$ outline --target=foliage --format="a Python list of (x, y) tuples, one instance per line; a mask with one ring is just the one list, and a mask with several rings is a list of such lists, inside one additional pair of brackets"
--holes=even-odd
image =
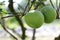
[(13, 29), (14, 29), (20, 25), (18, 24), (17, 20), (13, 17), (9, 18), (8, 18), (6, 22), (8, 26), (8, 28)]

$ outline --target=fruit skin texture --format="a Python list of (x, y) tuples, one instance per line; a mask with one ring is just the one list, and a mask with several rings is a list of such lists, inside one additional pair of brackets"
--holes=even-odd
[(28, 26), (29, 26), (35, 29), (40, 27), (44, 22), (44, 18), (43, 14), (39, 11), (35, 11), (33, 12), (29, 12), (24, 16), (24, 20)]
[(41, 11), (43, 13), (44, 17), (45, 23), (49, 23), (53, 22), (56, 18), (57, 14), (53, 7), (51, 6), (46, 6), (42, 8)]

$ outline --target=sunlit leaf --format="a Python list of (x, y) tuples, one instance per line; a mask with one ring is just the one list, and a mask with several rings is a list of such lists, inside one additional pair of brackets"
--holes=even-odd
[(7, 24), (9, 28), (13, 29), (19, 26), (18, 22), (17, 21), (13, 16), (11, 19), (10, 17), (7, 21)]

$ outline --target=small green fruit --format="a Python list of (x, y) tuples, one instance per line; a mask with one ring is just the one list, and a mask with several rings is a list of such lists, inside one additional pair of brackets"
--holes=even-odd
[(56, 18), (57, 15), (56, 12), (52, 6), (46, 6), (42, 8), (41, 11), (43, 13), (45, 21), (45, 23), (49, 23), (53, 22)]
[(28, 12), (24, 17), (24, 19), (27, 24), (28, 25), (33, 28), (35, 28), (35, 29), (40, 27), (44, 22), (44, 18), (43, 14), (39, 11), (30, 12), (32, 11)]

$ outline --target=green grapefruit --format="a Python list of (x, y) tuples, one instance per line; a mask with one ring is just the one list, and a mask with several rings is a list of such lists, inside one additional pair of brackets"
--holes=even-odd
[(25, 20), (26, 24), (33, 28), (35, 28), (35, 29), (40, 27), (44, 22), (44, 18), (43, 14), (39, 11), (35, 11), (35, 9), (33, 12), (31, 11), (27, 13), (24, 17), (24, 22)]
[(42, 8), (41, 9), (42, 14), (43, 12), (45, 23), (49, 23), (53, 22), (56, 18), (57, 15), (56, 12), (52, 6), (45, 6)]

